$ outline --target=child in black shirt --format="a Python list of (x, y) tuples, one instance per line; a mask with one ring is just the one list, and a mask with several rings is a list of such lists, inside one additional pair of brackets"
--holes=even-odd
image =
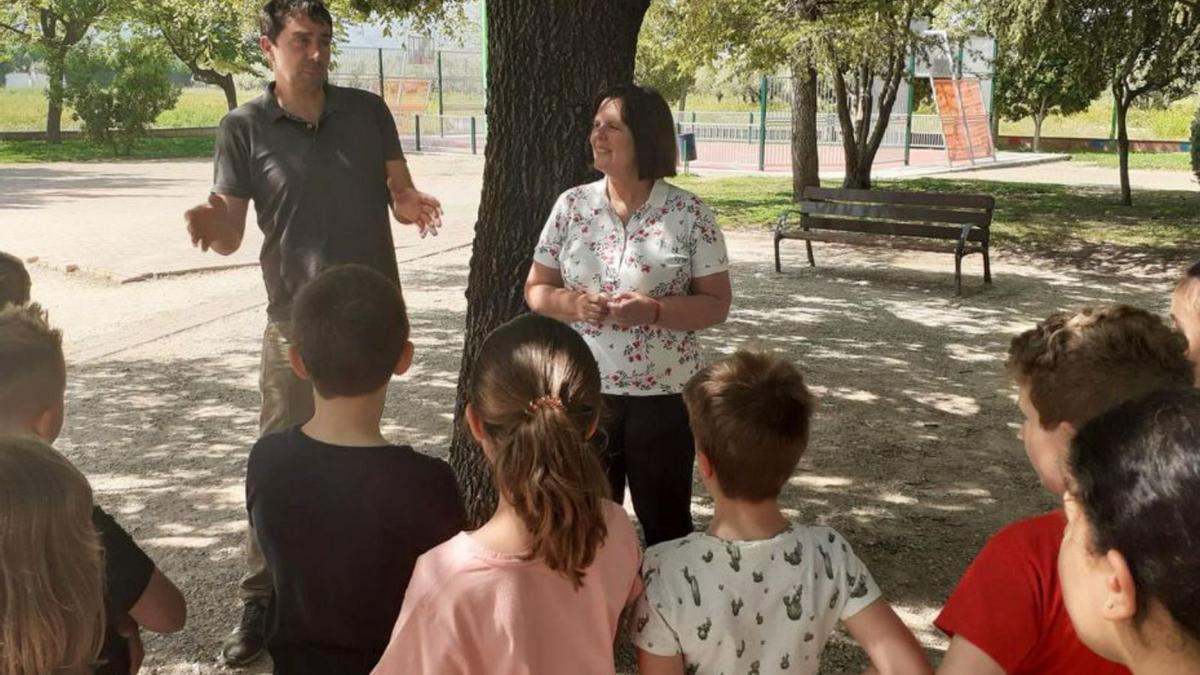
[(406, 446), (389, 444), (379, 430), (390, 376), (405, 373), (412, 359), (408, 320), (400, 289), (381, 274), (363, 266), (341, 266), (325, 271), (302, 289), (293, 304), (291, 361), (298, 375), (314, 384), (315, 414), (305, 425), (258, 440), (250, 455), (247, 474), (247, 508), (275, 586), (267, 618), (267, 647), (278, 675), (325, 673), (343, 675), (368, 674), (385, 649), (417, 557), (463, 529), (465, 518), (454, 474), (446, 462), (423, 455)]

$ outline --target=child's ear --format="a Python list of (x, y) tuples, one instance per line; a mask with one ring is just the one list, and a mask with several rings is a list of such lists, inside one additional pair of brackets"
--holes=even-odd
[(711, 462), (707, 455), (697, 443), (696, 448), (697, 465), (701, 476), (705, 479), (712, 479), (715, 474), (715, 471)]
[(303, 380), (310, 380), (310, 377), (301, 357), (295, 345), (290, 345), (288, 351), (288, 356), (289, 362), (293, 370), (298, 377)]
[(474, 439), (482, 445), (486, 435), (482, 421), (471, 404), (467, 403), (465, 410), (465, 418), (468, 428)]
[(60, 433), (63, 425), (65, 414), (65, 405), (61, 400), (60, 402), (41, 411), (34, 420), (33, 431), (36, 435), (48, 444), (53, 444)]
[(414, 344), (410, 341), (406, 341), (403, 348), (394, 370), (394, 374), (398, 376), (404, 374), (411, 366), (414, 354)]
[(1102, 612), (1105, 619), (1112, 621), (1123, 621), (1130, 620), (1137, 614), (1137, 591), (1128, 564), (1122, 553), (1114, 549), (1107, 552), (1104, 559), (1107, 564), (1105, 585), (1106, 597)]

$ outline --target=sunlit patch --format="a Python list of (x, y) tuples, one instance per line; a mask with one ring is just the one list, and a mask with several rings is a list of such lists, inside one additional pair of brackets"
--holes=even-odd
[(789, 484), (817, 490), (826, 490), (832, 488), (851, 486), (854, 480), (845, 477), (804, 474), (792, 477), (788, 480)]
[(213, 537), (184, 537), (156, 537), (144, 539), (141, 542), (149, 546), (158, 547), (182, 548), (197, 549), (206, 548), (220, 542), (219, 538)]
[(958, 361), (972, 363), (1001, 361), (1005, 357), (1001, 354), (986, 348), (958, 343), (948, 343), (943, 346), (949, 358)]
[(977, 415), (980, 411), (980, 406), (974, 398), (941, 392), (918, 392), (906, 389), (903, 393), (918, 402), (945, 413), (960, 416), (968, 416)]
[(122, 492), (132, 490), (143, 490), (166, 487), (170, 484), (168, 480), (160, 478), (144, 478), (127, 475), (101, 474), (92, 474), (88, 477), (94, 493)]
[(918, 503), (917, 499), (903, 494), (892, 492), (881, 492), (877, 498), (886, 503), (901, 505), (909, 505)]

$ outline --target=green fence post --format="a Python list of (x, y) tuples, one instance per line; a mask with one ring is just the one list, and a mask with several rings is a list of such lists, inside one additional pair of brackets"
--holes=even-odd
[(477, 154), (476, 124), (476, 116), (470, 116), (470, 130), (471, 150), (472, 154)]
[(913, 109), (915, 101), (915, 73), (916, 57), (915, 48), (910, 46), (910, 54), (908, 76), (907, 109), (906, 116), (906, 123), (904, 147), (904, 166), (910, 165), (910, 156), (912, 132), (912, 121)]
[(421, 152), (421, 129), (420, 118), (419, 114), (414, 114), (415, 132), (415, 145), (416, 151)]
[(385, 76), (384, 72), (382, 48), (377, 48), (378, 64), (378, 76), (379, 94), (381, 98), (385, 98), (385, 91), (384, 86)]
[(760, 91), (759, 132), (759, 142), (758, 167), (760, 171), (765, 171), (766, 126), (767, 99), (768, 85), (767, 75), (761, 77)]
[(442, 53), (440, 49), (437, 52), (437, 61), (436, 65), (437, 69), (438, 98), (439, 134), (444, 138), (444, 84), (442, 62)]

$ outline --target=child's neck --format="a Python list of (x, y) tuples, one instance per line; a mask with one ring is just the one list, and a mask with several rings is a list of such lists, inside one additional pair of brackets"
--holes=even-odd
[(381, 434), (380, 426), (386, 394), (386, 385), (373, 393), (355, 397), (324, 398), (314, 393), (315, 412), (313, 417), (302, 428), (304, 433), (315, 440), (328, 444), (352, 447), (370, 447), (388, 444)]
[(476, 543), (493, 552), (509, 555), (518, 555), (526, 553), (533, 548), (532, 536), (510, 503), (505, 498), (500, 497), (494, 514), (485, 524), (470, 535)]
[(714, 515), (706, 531), (709, 535), (726, 540), (762, 540), (771, 538), (783, 532), (789, 525), (788, 520), (783, 516), (776, 498), (755, 502), (716, 496), (714, 500)]

